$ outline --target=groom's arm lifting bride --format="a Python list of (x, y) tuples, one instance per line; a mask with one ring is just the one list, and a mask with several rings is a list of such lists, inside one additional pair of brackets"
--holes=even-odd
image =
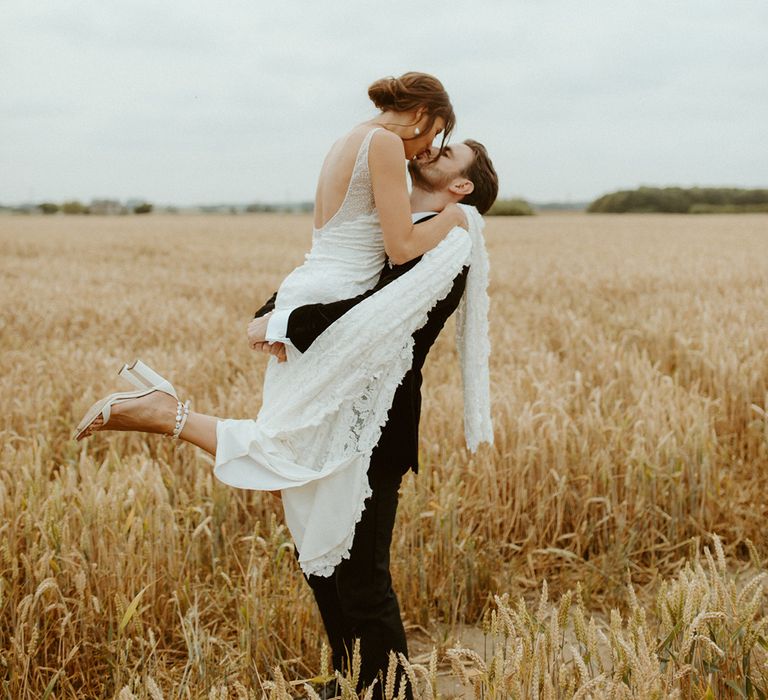
[[(423, 326), (414, 333), (413, 362), (397, 389), (379, 440), (371, 456), (368, 476), (373, 493), (356, 528), (350, 557), (339, 564), (331, 577), (308, 576), (307, 580), (312, 588), (330, 641), (335, 669), (342, 670), (356, 638), (360, 638), (364, 677), (373, 678), (379, 670), (386, 670), (390, 650), (407, 654), (407, 646), (396, 596), (392, 588), (389, 567), (389, 551), (402, 476), (410, 469), (418, 471), (418, 432), (421, 404), (422, 368), (428, 353), (448, 318), (456, 310), (462, 297), (469, 267), (465, 266), (455, 278), (450, 292), (432, 307)], [(483, 214), (490, 208), (498, 193), (498, 179), (485, 148), (476, 141), (469, 140), (446, 148), (437, 160), (431, 161), (436, 151), (408, 163), (413, 186), (410, 200), (414, 222), (423, 221), (453, 203), (472, 204)], [(385, 264), (376, 287), (358, 296), (330, 303), (305, 305), (285, 312), (273, 312), (276, 294), (258, 312), (247, 328), (250, 346), (284, 358), (284, 344), (289, 343), (304, 353), (319, 335), (358, 303), (380, 290), (419, 263), (419, 257), (400, 265)]]
[[(418, 223), (430, 219), (451, 203), (473, 204), (482, 215), (488, 210), (495, 200), (498, 190), (498, 180), (484, 145), (472, 140), (455, 145), (446, 147), (442, 156), (434, 161), (435, 149), (410, 162), (408, 168), (413, 184), (410, 200), (413, 222)], [(385, 264), (376, 286), (356, 297), (323, 304), (310, 304), (288, 311), (274, 312), (276, 293), (257, 311), (248, 329), (249, 344), (252, 348), (276, 355), (282, 361), (285, 357), (283, 345), (287, 343), (304, 352), (321, 333), (346, 312), (372, 294), (378, 291), (418, 263), (421, 256), (400, 265)], [(466, 267), (456, 278), (451, 292), (432, 309), (425, 327), (433, 326), (437, 318), (443, 317), (434, 334), (435, 338), (447, 319), (457, 307), (463, 291), (467, 271)]]

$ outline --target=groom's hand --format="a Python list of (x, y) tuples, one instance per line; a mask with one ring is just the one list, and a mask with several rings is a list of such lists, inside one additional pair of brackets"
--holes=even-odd
[(271, 343), (266, 340), (266, 335), (268, 323), (272, 311), (262, 316), (255, 318), (249, 322), (247, 329), (247, 336), (249, 347), (252, 349), (276, 356), (279, 362), (285, 362), (287, 359), (286, 349), (284, 344), (280, 342), (275, 342)]
[(269, 318), (272, 316), (272, 311), (262, 316), (255, 318), (249, 322), (247, 329), (247, 335), (249, 347), (253, 349), (258, 349), (256, 345), (265, 343), (266, 339), (266, 335)]
[(285, 345), (281, 342), (276, 342), (270, 343), (268, 342), (264, 344), (267, 347), (262, 348), (262, 351), (273, 355), (277, 357), (279, 363), (285, 362), (287, 359), (287, 354)]
[(271, 343), (267, 341), (259, 342), (252, 346), (252, 349), (276, 356), (279, 362), (285, 362), (287, 359), (287, 352), (284, 344), (280, 342), (275, 342)]

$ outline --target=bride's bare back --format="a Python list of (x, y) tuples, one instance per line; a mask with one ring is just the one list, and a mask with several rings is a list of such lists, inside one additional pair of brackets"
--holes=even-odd
[(363, 141), (372, 128), (370, 124), (360, 124), (333, 144), (323, 163), (318, 181), (316, 193), (314, 212), (314, 228), (319, 229), (325, 227), (340, 209), (343, 203), (350, 184), (357, 156)]
[[(373, 121), (358, 125), (333, 145), (322, 166), (315, 197), (314, 230), (322, 230), (331, 223), (356, 212), (358, 208), (377, 213), (386, 253), (394, 264), (401, 264), (433, 248), (455, 226), (466, 226), (465, 216), (456, 205), (450, 205), (434, 218), (416, 225), (412, 224), (405, 165), (405, 151), (401, 137)], [(438, 119), (426, 136), (431, 140), (441, 125)], [(365, 174), (364, 193), (359, 191), (361, 171)], [(348, 201), (349, 196), (351, 200), (366, 199), (365, 203), (358, 201)]]

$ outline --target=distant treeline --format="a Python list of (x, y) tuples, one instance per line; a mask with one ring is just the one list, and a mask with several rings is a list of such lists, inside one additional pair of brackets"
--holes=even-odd
[(255, 213), (305, 213), (313, 211), (313, 202), (230, 204), (204, 204), (180, 207), (171, 205), (157, 206), (142, 200), (130, 200), (124, 203), (117, 200), (101, 199), (92, 201), (88, 205), (75, 200), (58, 203), (49, 201), (38, 203), (28, 203), (17, 205), (0, 205), (0, 214), (37, 214), (52, 215), (56, 214), (79, 215), (117, 215), (157, 213), (166, 214), (232, 214)]
[(490, 209), (486, 214), (490, 216), (525, 216), (534, 214), (533, 208), (525, 199), (497, 199)]
[(669, 187), (665, 188), (641, 187), (634, 190), (619, 191), (607, 194), (593, 201), (587, 208), (587, 212), (600, 213), (654, 212), (667, 213), (727, 213), (768, 212), (768, 189), (712, 188), (689, 188)]
[(306, 202), (284, 203), (253, 203), (246, 206), (244, 211), (247, 213), (312, 213), (314, 209), (314, 202)]
[(124, 204), (117, 200), (92, 200), (89, 205), (76, 200), (65, 201), (61, 204), (49, 201), (11, 206), (0, 205), (0, 213), (25, 214), (37, 214), (52, 215), (62, 213), (68, 215), (87, 215), (91, 214), (106, 215), (147, 214), (153, 212), (153, 204), (144, 201), (132, 200)]
[(551, 201), (549, 202), (534, 202), (532, 205), (535, 211), (585, 211), (590, 202), (588, 201)]

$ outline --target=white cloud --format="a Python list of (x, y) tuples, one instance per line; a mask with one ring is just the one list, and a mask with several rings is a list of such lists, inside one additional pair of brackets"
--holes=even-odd
[(0, 47), (0, 162), (0, 202), (40, 199), (143, 196), (158, 202), (241, 201), (312, 198), (320, 162), (333, 141), (354, 124), (374, 115), (365, 90), (374, 78), (415, 69), (435, 73), (449, 89), (459, 118), (455, 138), (475, 137), (487, 144), (500, 174), (503, 194), (521, 194), (535, 199), (588, 198), (617, 187), (648, 183), (767, 185), (768, 146), (763, 134), (768, 118), (766, 85), (768, 6), (761, 1), (636, 2), (627, 0), (579, 2), (559, 0), (427, 4), (415, 2), (269, 2), (233, 0), (226, 3), (75, 0), (71, 2), (6, 0), (3, 13), (4, 35)]

